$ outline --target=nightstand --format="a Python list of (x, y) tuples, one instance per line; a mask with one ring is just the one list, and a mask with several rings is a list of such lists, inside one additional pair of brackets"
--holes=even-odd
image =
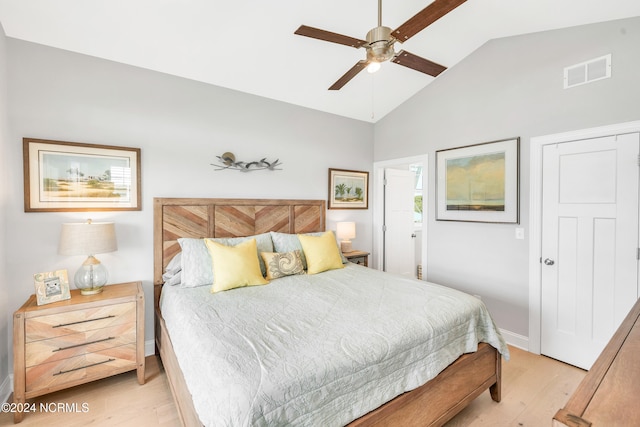
[[(79, 290), (71, 290), (71, 299), (38, 306), (35, 295), (31, 296), (14, 314), (13, 325), (14, 375), (14, 403), (21, 408), (27, 399), (136, 369), (139, 384), (144, 384), (145, 359), (144, 354), (144, 296), (141, 281), (105, 286), (103, 292), (89, 296), (81, 295)], [(13, 422), (20, 422), (24, 414), (16, 411)]]
[(355, 250), (348, 252), (343, 252), (344, 257), (351, 262), (356, 264), (361, 265), (368, 267), (368, 259), (369, 253), (364, 251)]

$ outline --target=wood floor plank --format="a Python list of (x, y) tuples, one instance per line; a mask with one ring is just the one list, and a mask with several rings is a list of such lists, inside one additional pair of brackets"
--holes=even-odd
[[(146, 380), (144, 385), (138, 385), (134, 371), (29, 400), (37, 406), (63, 403), (78, 404), (80, 412), (54, 412), (48, 413), (40, 411), (26, 414), (20, 426), (81, 427), (88, 425), (99, 427), (121, 426), (126, 427), (179, 427), (179, 419), (161, 363), (156, 356), (148, 356), (146, 360)], [(585, 371), (549, 358), (532, 354), (510, 346), (511, 360), (503, 363), (502, 401), (498, 404), (491, 399), (489, 393), (485, 392), (448, 423), (445, 427), (486, 427), (529, 426), (534, 427), (550, 425), (553, 416), (558, 409), (562, 408), (585, 375)], [(0, 413), (0, 427), (13, 425), (12, 413)], [(82, 412), (81, 403), (88, 404), (88, 412)]]
[(536, 355), (510, 346), (511, 360), (503, 363), (502, 401), (498, 403), (492, 401), (487, 393), (482, 395), (445, 425), (446, 427), (515, 426), (529, 426), (534, 427), (551, 425), (551, 421), (558, 408), (562, 408), (585, 375), (586, 371), (544, 356)]

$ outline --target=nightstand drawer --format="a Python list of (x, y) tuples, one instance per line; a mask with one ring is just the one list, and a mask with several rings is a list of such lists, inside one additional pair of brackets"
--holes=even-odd
[(362, 256), (364, 257), (358, 257), (350, 258), (349, 261), (356, 264), (361, 265), (367, 265), (366, 258), (366, 257)]
[(343, 256), (350, 262), (363, 266), (368, 267), (368, 259), (369, 253), (364, 251), (356, 250), (348, 252), (343, 252)]
[(126, 303), (109, 305), (73, 311), (45, 316), (40, 316), (27, 319), (25, 323), (25, 339), (27, 343), (33, 341), (98, 329), (121, 324), (136, 322), (136, 302), (128, 302)]
[(65, 359), (56, 362), (46, 363), (26, 368), (26, 392), (47, 388), (57, 388), (66, 383), (105, 377), (113, 374), (114, 371), (123, 371), (127, 369), (136, 369), (136, 343), (112, 348)]
[(34, 341), (27, 343), (25, 347), (25, 365), (28, 367), (43, 363), (47, 363), (88, 353), (101, 351), (106, 349), (136, 342), (136, 323), (126, 323), (120, 325), (89, 331), (66, 335), (49, 339)]
[[(38, 306), (36, 295), (32, 295), (13, 315), (14, 390), (13, 401), (20, 409), (31, 398), (133, 370), (137, 371), (138, 384), (145, 384), (144, 327), (144, 293), (141, 281), (104, 286), (102, 293), (86, 296), (76, 289), (72, 290), (70, 299)], [(21, 422), (25, 413), (18, 411), (14, 413), (14, 423)]]

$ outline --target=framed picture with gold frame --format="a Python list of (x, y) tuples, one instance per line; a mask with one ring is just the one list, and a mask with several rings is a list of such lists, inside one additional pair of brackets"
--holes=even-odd
[(343, 170), (329, 168), (329, 174), (328, 209), (368, 209), (368, 177), (369, 173), (365, 171)]
[(24, 212), (141, 210), (140, 149), (126, 147), (23, 138), (24, 184)]
[(50, 272), (38, 273), (34, 274), (35, 293), (37, 301), (37, 305), (42, 305), (69, 299), (71, 298), (67, 270), (58, 270)]

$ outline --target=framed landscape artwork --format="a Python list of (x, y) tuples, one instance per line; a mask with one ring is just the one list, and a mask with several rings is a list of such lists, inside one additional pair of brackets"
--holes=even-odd
[(140, 153), (140, 149), (123, 147), (23, 138), (24, 173), (24, 212), (63, 211), (82, 211), (141, 210)]
[(436, 195), (436, 220), (508, 223), (519, 223), (519, 138), (502, 140), (456, 148), (436, 151)]
[(329, 194), (328, 209), (368, 209), (368, 172), (334, 169), (329, 169)]

